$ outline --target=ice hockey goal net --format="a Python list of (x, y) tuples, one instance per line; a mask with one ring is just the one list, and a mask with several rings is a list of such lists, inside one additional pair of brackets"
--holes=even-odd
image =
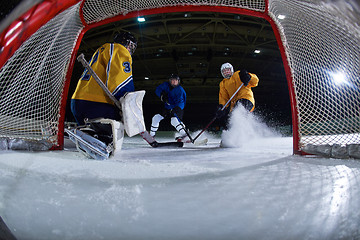
[(91, 28), (123, 19), (141, 15), (180, 11), (217, 11), (256, 16), (266, 19), (272, 26), (281, 51), (288, 83), (292, 108), (294, 153), (298, 154), (315, 152), (314, 146), (329, 147), (330, 151), (336, 146), (344, 148), (360, 144), (360, 122), (359, 69), (360, 65), (358, 5), (349, 1), (335, 5), (334, 2), (306, 0), (301, 1), (281, 0), (158, 0), (151, 1), (137, 0), (127, 1), (113, 0), (44, 0), (28, 9), (14, 19), (11, 24), (1, 25), (0, 90), (0, 139), (6, 139), (6, 144), (19, 140), (28, 141), (36, 149), (61, 149), (63, 145), (64, 119), (67, 95), (73, 66), (83, 34)]

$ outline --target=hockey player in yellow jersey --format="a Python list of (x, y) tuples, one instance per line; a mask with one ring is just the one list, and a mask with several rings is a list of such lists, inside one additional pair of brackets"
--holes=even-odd
[[(251, 88), (256, 87), (258, 84), (259, 80), (256, 74), (250, 73), (243, 69), (239, 71), (234, 72), (233, 66), (229, 63), (224, 63), (221, 67), (221, 73), (224, 79), (220, 82), (219, 87), (219, 104), (218, 109), (216, 115), (218, 118), (222, 118), (226, 115), (233, 110), (233, 108), (239, 104), (243, 105), (245, 109), (251, 112), (255, 109), (255, 101), (253, 92)], [(232, 99), (229, 105), (223, 110), (223, 107), (233, 95), (241, 85), (242, 83), (243, 85), (237, 93)]]
[[(126, 32), (118, 33), (114, 36), (114, 43), (106, 43), (96, 50), (89, 63), (95, 72), (116, 99), (120, 99), (126, 92), (132, 92), (135, 90), (133, 81), (132, 70), (132, 56), (137, 46), (137, 41), (133, 34)], [(119, 110), (118, 109), (86, 69), (79, 80), (75, 91), (71, 100), (71, 110), (78, 124), (83, 126), (85, 118), (91, 119), (98, 118), (107, 118), (116, 120), (120, 120)]]

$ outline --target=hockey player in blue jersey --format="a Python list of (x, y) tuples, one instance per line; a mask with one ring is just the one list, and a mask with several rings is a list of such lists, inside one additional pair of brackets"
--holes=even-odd
[(152, 121), (150, 133), (153, 136), (155, 136), (157, 129), (158, 131), (160, 121), (166, 118), (170, 118), (171, 125), (179, 132), (179, 136), (176, 137), (176, 140), (180, 141), (184, 141), (188, 138), (185, 130), (185, 126), (182, 121), (185, 106), (186, 102), (186, 93), (182, 86), (180, 86), (180, 77), (175, 74), (171, 74), (168, 81), (161, 84), (156, 88), (155, 92), (156, 94), (164, 104), (164, 108), (162, 112), (153, 116)]

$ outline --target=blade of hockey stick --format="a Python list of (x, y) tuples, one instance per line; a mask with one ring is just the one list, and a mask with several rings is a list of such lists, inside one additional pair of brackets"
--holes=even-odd
[(188, 141), (184, 141), (184, 143), (190, 143), (196, 146), (200, 146), (205, 145), (207, 144), (208, 140), (207, 138), (203, 138), (205, 139), (198, 140), (194, 142), (194, 143), (189, 140)]
[(182, 142), (156, 142), (151, 145), (151, 146), (155, 148), (159, 147), (164, 148), (170, 148), (179, 147), (177, 148), (183, 147), (184, 143)]
[(157, 142), (153, 136), (152, 137), (148, 131), (143, 131), (145, 132), (141, 132), (140, 134), (144, 140), (148, 142), (151, 146), (155, 148), (158, 147), (183, 147), (184, 142)]

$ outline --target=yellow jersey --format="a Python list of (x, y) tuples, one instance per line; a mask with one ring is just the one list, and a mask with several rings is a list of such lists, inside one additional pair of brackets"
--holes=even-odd
[[(224, 105), (227, 103), (227, 102), (240, 86), (242, 83), (241, 79), (240, 81), (239, 72), (241, 71), (236, 71), (232, 76), (231, 78), (222, 80), (219, 85), (220, 90), (219, 91), (219, 104)], [(258, 77), (254, 74), (253, 73), (249, 73), (251, 77), (251, 79), (248, 84), (247, 86), (242, 86), (242, 87), (234, 97), (231, 101), (230, 106), (230, 111), (232, 110), (235, 105), (236, 101), (240, 99), (247, 99), (252, 102), (254, 106), (252, 110), (251, 111), (254, 109), (255, 105), (255, 101), (253, 93), (251, 89), (252, 87), (256, 87), (257, 86), (259, 81)]]
[[(92, 68), (112, 94), (114, 96), (118, 99), (123, 96), (127, 92), (133, 92), (135, 88), (134, 87), (132, 72), (132, 58), (128, 50), (123, 45), (116, 43), (107, 43), (98, 48), (97, 50), (93, 55), (89, 63)], [(95, 80), (90, 74), (86, 68), (79, 80), (75, 91), (71, 98), (74, 99), (113, 104), (112, 100), (107, 95)]]

